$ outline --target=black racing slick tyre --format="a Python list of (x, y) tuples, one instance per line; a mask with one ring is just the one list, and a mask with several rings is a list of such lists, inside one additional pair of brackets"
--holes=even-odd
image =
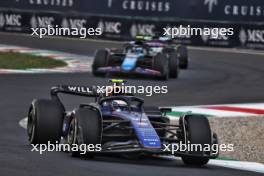
[(170, 78), (178, 78), (179, 70), (178, 60), (177, 56), (177, 52), (174, 51), (170, 53), (169, 56), (169, 74)]
[[(211, 130), (208, 119), (205, 116), (201, 115), (188, 115), (184, 117), (185, 122), (186, 136), (188, 141), (192, 144), (200, 144), (204, 147), (206, 145), (212, 145), (212, 135)], [(202, 149), (200, 149), (196, 151), (190, 151), (190, 154), (196, 155), (194, 156), (182, 156), (182, 159), (185, 164), (190, 165), (201, 166), (207, 164), (209, 160), (209, 157), (203, 156), (204, 152)], [(179, 120), (183, 120), (182, 118)], [(182, 124), (184, 123), (179, 123)]]
[(159, 53), (152, 59), (154, 59), (153, 66), (154, 70), (156, 70), (160, 72), (161, 74), (160, 79), (163, 80), (168, 80), (169, 76), (168, 60), (164, 54), (160, 53)]
[(188, 56), (188, 52), (187, 47), (183, 45), (179, 45), (177, 49), (179, 61), (179, 68), (182, 69), (188, 69), (189, 63)]
[(168, 57), (169, 61), (169, 77), (172, 78), (178, 78), (179, 72), (179, 61), (178, 57), (177, 52), (174, 48), (170, 48), (168, 47), (163, 49), (163, 53)]
[(71, 151), (72, 156), (75, 157), (86, 156), (93, 157), (96, 151), (98, 152), (100, 151), (99, 144), (101, 147), (102, 129), (102, 122), (100, 113), (96, 110), (88, 108), (79, 108), (76, 112), (71, 122), (68, 136), (67, 137), (68, 143), (72, 145), (75, 145), (79, 147), (82, 145), (85, 146), (93, 145), (95, 148), (91, 150), (95, 150), (93, 151), (83, 151), (83, 149), (79, 148), (78, 149), (78, 150)]
[(49, 142), (55, 144), (55, 143), (60, 141), (61, 136), (62, 132), (62, 128), (64, 112), (62, 108), (59, 103), (54, 100), (38, 99), (33, 101), (30, 107), (28, 115), (27, 133), (29, 138), (29, 142), (32, 144), (46, 144)]
[(95, 56), (92, 66), (92, 73), (96, 76), (104, 76), (105, 74), (106, 73), (101, 73), (96, 70), (101, 67), (105, 67), (107, 64), (107, 62), (109, 54), (108, 50), (104, 49), (102, 49), (97, 51), (96, 52)]

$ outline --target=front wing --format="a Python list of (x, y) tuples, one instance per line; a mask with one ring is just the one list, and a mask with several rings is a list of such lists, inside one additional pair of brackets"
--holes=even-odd
[[(111, 154), (109, 153), (115, 154), (119, 154), (136, 153), (152, 155), (172, 155), (172, 152), (170, 151), (165, 150), (165, 147), (163, 147), (163, 144), (161, 148), (145, 148), (136, 141), (128, 141), (130, 142), (120, 143), (121, 142), (112, 143), (111, 145), (105, 146), (102, 147), (102, 151), (99, 153), (106, 154)], [(218, 154), (214, 154), (212, 153), (208, 154), (204, 153), (203, 155), (191, 153), (186, 151), (187, 152), (178, 151), (174, 151), (174, 156), (180, 156), (178, 157), (185, 156), (192, 156), (203, 157), (207, 158), (214, 159), (218, 157)]]
[(151, 76), (161, 76), (161, 73), (158, 71), (151, 69), (139, 67), (137, 67), (131, 71), (126, 71), (122, 70), (121, 66), (109, 66), (105, 67), (101, 67), (96, 70), (97, 71), (95, 72), (102, 73), (108, 74), (106, 73), (117, 74), (132, 75), (136, 75)]

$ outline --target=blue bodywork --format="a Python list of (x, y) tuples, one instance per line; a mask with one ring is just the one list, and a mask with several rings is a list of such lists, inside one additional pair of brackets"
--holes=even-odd
[(126, 53), (121, 65), (119, 66), (109, 66), (101, 67), (97, 69), (97, 72), (106, 73), (116, 73), (135, 74), (144, 75), (155, 76), (161, 76), (161, 75), (160, 71), (154, 70), (155, 69), (146, 68), (137, 65), (138, 60), (144, 58), (145, 54), (141, 48), (139, 48), (134, 51), (129, 51)]
[(130, 55), (126, 56), (121, 66), (121, 69), (125, 71), (131, 71), (135, 69), (138, 58), (138, 56), (136, 55)]
[(131, 124), (133, 127), (138, 138), (140, 142), (144, 148), (161, 148), (161, 144), (160, 139), (156, 131), (153, 127), (145, 113), (131, 112), (126, 111), (123, 111), (119, 112), (114, 112), (113, 115), (119, 116), (124, 118), (125, 119), (130, 120)]
[(137, 62), (139, 58), (144, 57), (144, 55), (143, 50), (139, 48), (140, 49), (136, 49), (135, 51), (132, 52), (130, 50), (126, 55), (121, 66), (121, 69), (124, 71), (131, 71), (135, 69), (136, 67)]
[(101, 107), (102, 115), (107, 118), (108, 117), (117, 117), (124, 120), (128, 120), (136, 135), (139, 141), (143, 148), (147, 148), (152, 149), (150, 148), (156, 149), (160, 149), (161, 147), (161, 143), (160, 138), (157, 133), (155, 129), (153, 127), (148, 117), (142, 109), (142, 105), (137, 106), (130, 109), (126, 106), (120, 106), (114, 110), (112, 109), (110, 104), (116, 100), (111, 100), (111, 103), (102, 103)]

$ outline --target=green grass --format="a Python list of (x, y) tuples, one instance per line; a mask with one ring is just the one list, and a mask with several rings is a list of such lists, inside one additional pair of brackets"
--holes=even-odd
[(47, 57), (30, 55), (31, 54), (26, 54), (11, 52), (0, 52), (0, 69), (29, 69), (37, 68), (39, 69), (44, 68), (48, 68), (63, 67), (68, 65), (64, 62), (64, 61), (52, 59)]

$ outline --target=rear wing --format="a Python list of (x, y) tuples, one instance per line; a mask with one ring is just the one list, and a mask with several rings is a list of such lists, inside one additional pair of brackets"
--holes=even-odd
[(159, 35), (155, 36), (151, 36), (147, 35), (146, 36), (142, 35), (138, 35), (135, 37), (135, 41), (148, 42), (154, 41), (167, 42), (173, 42), (173, 38), (172, 40), (171, 36), (157, 36)]
[[(95, 99), (95, 101), (97, 101), (101, 98), (106, 96), (106, 87), (104, 86), (101, 87), (97, 86), (93, 86), (89, 87), (85, 86), (67, 85), (60, 85), (58, 86), (52, 87), (50, 91), (51, 98), (60, 102), (61, 103), (60, 99), (58, 95), (60, 93), (74, 95), (88, 97), (94, 97)], [(114, 84), (114, 86), (121, 86), (128, 81), (124, 80), (118, 79), (112, 79), (107, 82)]]
[(149, 41), (153, 40), (153, 36), (147, 35), (143, 36), (145, 35), (137, 35), (135, 38), (136, 41)]
[[(98, 97), (104, 95), (105, 91), (103, 88), (104, 87), (93, 86), (89, 87), (85, 86), (69, 85), (61, 85), (53, 87), (52, 86), (50, 93), (52, 97), (58, 95), (58, 93), (61, 93), (74, 95), (90, 97)], [(118, 79), (111, 79), (107, 81), (115, 86), (121, 86), (127, 82), (126, 80)]]
[(96, 102), (97, 100), (98, 102), (98, 98), (100, 95), (101, 94), (97, 93), (97, 89), (94, 87), (78, 86), (64, 85), (60, 85), (58, 86), (52, 87), (50, 91), (51, 99), (57, 102), (65, 112), (65, 108), (58, 95), (60, 93), (73, 95), (89, 97), (94, 97)]
[(56, 96), (57, 97), (59, 93), (63, 93), (66, 94), (82, 96), (91, 97), (98, 97), (101, 95), (98, 92), (96, 87), (77, 86), (67, 85), (58, 85), (60, 86), (52, 87), (50, 93), (52, 97)]

